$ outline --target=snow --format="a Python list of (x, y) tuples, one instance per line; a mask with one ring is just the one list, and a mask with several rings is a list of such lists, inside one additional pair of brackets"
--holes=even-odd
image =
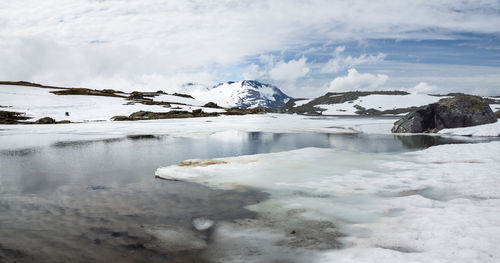
[(445, 97), (440, 97), (423, 94), (410, 94), (406, 95), (370, 95), (361, 97), (351, 102), (346, 102), (339, 104), (321, 104), (316, 106), (323, 109), (323, 115), (356, 115), (357, 109), (353, 108), (356, 104), (368, 109), (372, 108), (381, 111), (402, 108), (406, 108), (414, 106), (422, 106), (436, 102)]
[(194, 99), (178, 96), (163, 94), (152, 98), (155, 101), (160, 101), (172, 103), (178, 103), (196, 106), (202, 106), (206, 104), (206, 102), (201, 101)]
[[(192, 90), (188, 90), (187, 87), (185, 92), (198, 99), (203, 98), (204, 101), (213, 102), (220, 106), (230, 108), (242, 105), (250, 105), (250, 107), (265, 106), (265, 100), (274, 101), (275, 90), (270, 86), (264, 84), (257, 88), (248, 84), (242, 85), (244, 81), (239, 81), (235, 82), (230, 82), (221, 84), (210, 89), (193, 88)], [(256, 100), (251, 92), (257, 92), (261, 96)]]
[(204, 217), (199, 217), (201, 218), (197, 218), (193, 219), (193, 226), (199, 231), (204, 231), (210, 228), (214, 225), (214, 221), (208, 218)]
[[(1, 110), (25, 112), (28, 117), (32, 117), (32, 121), (44, 117), (51, 117), (57, 120), (69, 120), (73, 122), (100, 121), (108, 121), (114, 116), (120, 115), (127, 116), (135, 112), (140, 111), (167, 112), (173, 110), (159, 105), (145, 105), (140, 103), (136, 103), (132, 105), (126, 105), (131, 102), (122, 98), (98, 96), (74, 95), (56, 95), (49, 92), (56, 90), (33, 87), (0, 85), (0, 105), (8, 107)], [(205, 103), (192, 99), (169, 95), (162, 95), (154, 98), (154, 100), (162, 100), (182, 103), (191, 105), (172, 105), (178, 110), (185, 110), (189, 111), (197, 109), (202, 109), (206, 112), (222, 112), (222, 109), (205, 108), (199, 107)], [(64, 115), (68, 112), (69, 116)]]
[(295, 101), (294, 104), (295, 107), (301, 106), (310, 102), (311, 101), (313, 100), (311, 99), (305, 99), (303, 100)]
[(500, 122), (496, 121), (498, 122), (493, 123), (475, 126), (470, 127), (456, 128), (444, 129), (440, 131), (439, 130), (439, 134), (445, 135), (468, 136), (474, 136), (481, 137), (479, 136), (490, 137), (496, 137), (500, 136)]
[[(270, 193), (270, 199), (248, 207), (259, 214), (258, 219), (249, 223), (238, 222), (234, 224), (217, 226), (212, 244), (206, 247), (226, 245), (248, 262), (259, 262), (237, 246), (238, 242), (227, 244), (226, 238), (250, 236), (252, 240), (268, 240), (260, 245), (252, 243), (252, 253), (264, 258), (275, 252), (278, 246), (287, 252), (292, 244), (300, 245), (288, 255), (303, 255), (308, 252), (314, 255), (309, 257), (312, 262), (499, 262), (500, 222), (500, 176), (494, 171), (500, 171), (500, 141), (476, 144), (460, 144), (436, 146), (422, 151), (404, 154), (374, 154), (314, 148), (308, 148), (286, 152), (214, 159), (216, 164), (205, 166), (171, 166), (159, 168), (155, 174), (162, 177), (200, 183), (215, 188), (232, 189), (251, 188)], [(333, 223), (345, 237), (337, 238), (343, 245), (342, 249), (328, 249), (328, 244), (321, 250), (314, 250), (315, 246), (325, 246), (325, 241), (310, 242), (290, 234), (285, 225), (293, 227), (308, 226), (307, 230), (325, 234), (336, 229), (330, 226), (325, 229), (326, 222)], [(234, 260), (235, 254), (219, 255), (218, 260), (224, 262)]]
[(500, 110), (500, 104), (490, 104), (490, 108), (491, 108), (493, 112), (495, 112), (499, 110)]

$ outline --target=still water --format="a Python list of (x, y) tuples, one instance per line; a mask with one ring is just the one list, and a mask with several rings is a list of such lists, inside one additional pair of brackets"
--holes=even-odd
[(165, 181), (154, 177), (155, 170), (160, 166), (175, 164), (186, 159), (222, 157), (293, 150), (305, 147), (319, 147), (361, 152), (403, 152), (422, 149), (433, 145), (464, 142), (453, 139), (433, 136), (353, 135), (343, 135), (308, 133), (283, 134), (254, 132), (219, 132), (206, 137), (188, 138), (142, 135), (123, 138), (92, 141), (59, 142), (47, 147), (9, 151), (0, 151), (0, 262), (205, 262), (203, 245), (180, 246), (174, 240), (164, 241), (157, 234), (164, 229), (178, 229), (177, 233), (189, 233), (210, 242), (210, 231), (196, 231), (192, 225), (194, 218), (209, 218), (215, 221), (228, 221), (241, 218), (254, 218), (255, 214), (243, 207), (266, 199), (268, 194), (252, 189), (244, 189), (236, 191), (216, 190), (192, 183)]

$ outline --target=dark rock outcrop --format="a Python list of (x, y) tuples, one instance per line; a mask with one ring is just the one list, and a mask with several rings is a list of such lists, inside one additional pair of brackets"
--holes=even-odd
[(171, 95), (181, 97), (187, 98), (194, 99), (194, 97), (188, 94), (179, 93), (175, 93)]
[(482, 98), (474, 96), (461, 94), (451, 98), (442, 99), (438, 102), (419, 109), (415, 111), (411, 112), (395, 123), (391, 131), (394, 133), (411, 133), (436, 132), (445, 128), (453, 128), (474, 126), (484, 124), (496, 122), (497, 118), (487, 103)]
[(267, 109), (262, 107), (256, 107), (254, 108), (250, 108), (244, 109), (236, 108), (226, 109), (228, 110), (224, 113), (222, 114), (229, 115), (238, 115), (257, 114), (262, 114), (267, 112)]
[(370, 116), (377, 115), (381, 115), (382, 113), (382, 112), (376, 109), (370, 108), (371, 109), (367, 109), (359, 105), (355, 105), (354, 107), (356, 110), (356, 112), (354, 113), (361, 115), (372, 115)]
[(69, 120), (59, 120), (61, 121), (56, 121), (56, 124), (68, 124), (72, 122)]
[(18, 121), (21, 121), (29, 119), (29, 118), (25, 116), (25, 114), (20, 112), (2, 111), (0, 109), (0, 124), (16, 124), (20, 122)]
[(37, 124), (55, 124), (56, 122), (53, 118), (49, 117), (45, 117), (40, 119), (35, 122)]
[(213, 102), (209, 102), (207, 103), (202, 107), (213, 108), (223, 108), (221, 107), (215, 103)]
[(78, 95), (97, 96), (116, 97), (120, 97), (124, 98), (125, 96), (117, 94), (120, 91), (116, 91), (111, 89), (99, 90), (95, 90), (84, 88), (59, 88), (59, 90), (53, 91), (49, 91), (52, 93), (58, 95)]
[(115, 116), (111, 119), (114, 121), (119, 121), (142, 120), (164, 119), (181, 118), (204, 117), (220, 116), (218, 113), (210, 113), (204, 112), (200, 109), (190, 111), (182, 111), (174, 110), (167, 112), (160, 112), (140, 111), (133, 113), (129, 116)]

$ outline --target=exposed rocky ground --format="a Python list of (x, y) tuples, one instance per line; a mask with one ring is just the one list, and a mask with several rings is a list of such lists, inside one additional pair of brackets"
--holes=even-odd
[(57, 121), (52, 118), (48, 117), (41, 118), (35, 121), (29, 121), (30, 118), (25, 116), (25, 114), (20, 112), (4, 111), (0, 111), (0, 124), (61, 124), (70, 123), (70, 121), (66, 120)]
[(0, 124), (16, 124), (20, 122), (18, 121), (21, 121), (29, 119), (29, 118), (24, 115), (24, 113), (17, 112), (7, 111), (0, 110)]
[(223, 115), (235, 115), (258, 114), (265, 113), (267, 109), (258, 107), (257, 108), (245, 109), (240, 109), (236, 108), (230, 109), (226, 109), (226, 111), (221, 113), (213, 112), (209, 113), (204, 111), (200, 109), (189, 111), (182, 111), (174, 110), (167, 112), (159, 112), (141, 111), (133, 113), (128, 116), (114, 116), (111, 120), (118, 121), (124, 121), (145, 120), (162, 119), (185, 118), (209, 117), (213, 117)]

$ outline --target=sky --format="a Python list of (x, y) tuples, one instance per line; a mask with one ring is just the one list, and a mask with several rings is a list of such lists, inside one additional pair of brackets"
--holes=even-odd
[(500, 95), (500, 0), (413, 0), (409, 1), (379, 0), (284, 0), (268, 1), (142, 0), (1, 0), (0, 7), (0, 80), (25, 80), (44, 84), (101, 89), (178, 91), (187, 83), (196, 83), (211, 86), (221, 82), (253, 79), (275, 85), (291, 96), (310, 98), (329, 92), (357, 90), (405, 90), (417, 93), (434, 93), (463, 92), (481, 95)]

